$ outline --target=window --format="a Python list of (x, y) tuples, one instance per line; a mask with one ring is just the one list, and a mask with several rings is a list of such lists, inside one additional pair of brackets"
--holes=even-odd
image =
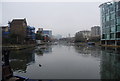
[(111, 5), (110, 8), (110, 12), (114, 11), (114, 5)]
[(120, 10), (116, 12), (117, 17), (119, 17), (120, 15)]
[(111, 38), (110, 37), (109, 33), (108, 35), (107, 33), (107, 39)]
[(120, 38), (120, 32), (117, 32), (116, 35), (117, 38)]
[(102, 29), (102, 33), (105, 33), (105, 29)]
[(114, 19), (113, 21), (112, 19), (110, 22), (111, 25), (114, 25), (115, 23)]
[(111, 20), (114, 19), (115, 19), (115, 13), (113, 13), (109, 16), (111, 16)]
[(109, 21), (109, 16), (107, 14), (106, 19), (106, 21)]
[(103, 15), (102, 20), (103, 24), (105, 21), (105, 17)]
[(106, 28), (105, 32), (108, 34), (110, 33), (110, 28)]
[(109, 9), (106, 8), (105, 11), (106, 15), (107, 14), (109, 13)]
[(117, 31), (120, 31), (120, 26), (117, 26)]
[(114, 33), (111, 33), (110, 36), (110, 38), (114, 38)]
[(117, 24), (120, 25), (120, 18), (117, 18)]
[(102, 35), (102, 39), (104, 39), (105, 38), (103, 33)]
[(117, 7), (118, 5), (118, 9), (120, 9), (120, 3), (119, 1)]
[(115, 27), (111, 27), (110, 32), (115, 32)]

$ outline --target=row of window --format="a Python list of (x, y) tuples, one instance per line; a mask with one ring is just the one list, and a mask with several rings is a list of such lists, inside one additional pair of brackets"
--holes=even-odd
[(115, 33), (106, 34), (102, 34), (102, 39), (114, 39), (116, 36), (116, 38), (120, 38), (120, 32), (117, 32), (115, 37)]
[[(109, 21), (105, 21), (107, 22), (102, 21), (102, 27), (112, 26), (115, 25), (115, 20), (111, 20)], [(116, 23), (116, 25), (120, 25), (120, 18), (115, 19), (117, 20)]]
[(115, 25), (115, 21), (114, 20), (110, 20), (112, 21), (102, 22), (102, 26), (103, 28), (111, 26), (114, 26)]
[(116, 9), (112, 6), (113, 7), (106, 7), (102, 8), (101, 12), (102, 10), (102, 13), (107, 14), (109, 14), (109, 12), (114, 12), (115, 10)]
[(102, 32), (108, 34), (112, 32), (116, 32), (120, 31), (120, 25), (116, 27), (116, 30), (114, 26), (109, 28), (110, 27), (106, 28), (103, 28)]

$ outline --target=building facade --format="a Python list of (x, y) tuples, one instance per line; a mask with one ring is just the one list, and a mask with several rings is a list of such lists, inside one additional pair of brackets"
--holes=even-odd
[(87, 30), (83, 30), (85, 31), (80, 31), (81, 34), (82, 32), (83, 38), (84, 38), (88, 40), (91, 35), (91, 31)]
[(120, 45), (120, 1), (118, 2), (108, 2), (104, 3), (99, 6), (100, 7), (101, 17), (101, 22), (102, 32), (101, 43), (104, 45), (116, 45), (114, 46)]
[(47, 34), (48, 37), (52, 37), (52, 31), (50, 30), (43, 30), (43, 35), (46, 36)]
[(97, 37), (101, 35), (100, 28), (100, 26), (95, 26), (91, 28), (91, 36), (93, 37)]
[(9, 43), (10, 35), (10, 28), (7, 26), (1, 26), (0, 29), (1, 27), (1, 32), (2, 40), (2, 44), (6, 44)]
[(38, 28), (38, 31), (37, 29), (36, 34), (44, 35), (43, 34), (43, 28)]
[(89, 39), (91, 35), (91, 31), (87, 30), (82, 30), (84, 31), (80, 31), (75, 34), (75, 42), (84, 42), (88, 40), (89, 40)]
[(47, 42), (51, 41), (52, 35), (52, 31), (50, 30), (43, 30), (44, 41)]
[(38, 30), (36, 32), (36, 40), (43, 40), (43, 28), (38, 28)]
[(13, 34), (17, 36), (17, 42), (20, 43), (26, 42), (25, 41), (27, 34), (27, 24), (26, 19), (13, 19), (10, 23), (9, 21), (10, 29), (11, 34)]
[(27, 37), (25, 37), (29, 40), (35, 40), (35, 27), (27, 26)]
[(1, 27), (2, 29), (2, 38), (8, 38), (10, 33), (10, 28), (7, 26), (3, 26)]

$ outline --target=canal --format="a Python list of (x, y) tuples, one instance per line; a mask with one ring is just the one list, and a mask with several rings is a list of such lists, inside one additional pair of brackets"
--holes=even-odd
[(104, 47), (86, 46), (70, 45), (64, 44), (60, 44), (56, 45), (50, 45), (42, 46), (37, 46), (34, 48), (27, 49), (23, 50), (15, 51), (11, 51), (10, 56), (10, 64), (15, 75), (26, 77), (28, 77), (32, 79), (120, 79), (120, 48), (110, 48)]

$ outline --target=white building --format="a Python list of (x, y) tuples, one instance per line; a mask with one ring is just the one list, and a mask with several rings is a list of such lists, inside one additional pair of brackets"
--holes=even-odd
[(99, 26), (95, 26), (91, 28), (91, 36), (93, 37), (97, 37), (101, 35), (100, 27)]

